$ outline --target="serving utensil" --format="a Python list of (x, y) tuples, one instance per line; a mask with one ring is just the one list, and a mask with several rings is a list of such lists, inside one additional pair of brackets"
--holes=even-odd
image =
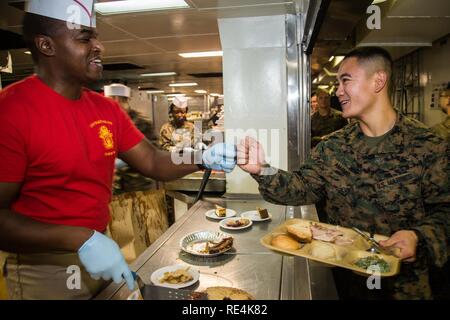
[(141, 295), (144, 300), (201, 300), (207, 300), (207, 294), (204, 292), (198, 292), (185, 289), (175, 289), (149, 284), (145, 284), (141, 277), (135, 272), (132, 272), (134, 278), (138, 285), (139, 291)]
[(379, 242), (374, 239), (373, 234), (372, 232), (369, 237), (366, 233), (355, 227), (352, 227), (352, 229), (364, 238), (371, 246), (367, 251), (371, 252), (372, 253), (379, 253), (389, 255), (396, 256), (395, 253), (394, 248), (382, 247), (379, 243)]

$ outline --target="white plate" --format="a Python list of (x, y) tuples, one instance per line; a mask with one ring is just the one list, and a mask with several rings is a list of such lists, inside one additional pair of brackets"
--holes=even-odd
[(248, 218), (253, 221), (264, 221), (269, 220), (273, 217), (272, 216), (270, 212), (268, 213), (269, 217), (264, 219), (261, 219), (261, 218), (258, 211), (254, 210), (250, 211), (242, 212), (241, 217)]
[(206, 212), (205, 215), (209, 218), (219, 220), (236, 216), (236, 211), (227, 208), (226, 211), (226, 216), (224, 217), (220, 217), (216, 215), (215, 210), (216, 209), (212, 209)]
[[(187, 287), (192, 285), (199, 280), (199, 271), (191, 267), (186, 265), (179, 264), (177, 265), (167, 266), (159, 269), (152, 273), (151, 278), (152, 283), (155, 285), (169, 288), (176, 289)], [(164, 275), (165, 272), (173, 272), (180, 269), (185, 269), (189, 268), (187, 272), (194, 278), (192, 280), (184, 283), (174, 284), (166, 283), (168, 282), (161, 283), (160, 280)]]
[(234, 230), (239, 230), (249, 228), (252, 224), (252, 220), (247, 218), (244, 219), (247, 219), (249, 222), (249, 224), (245, 225), (246, 226), (234, 227), (228, 226), (227, 223), (229, 221), (234, 221), (239, 220), (244, 218), (241, 217), (236, 217), (232, 218), (228, 218), (220, 221), (219, 225), (223, 228), (225, 229)]

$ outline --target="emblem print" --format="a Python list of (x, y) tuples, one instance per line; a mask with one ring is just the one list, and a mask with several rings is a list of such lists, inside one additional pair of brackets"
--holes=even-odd
[(112, 132), (105, 126), (101, 126), (99, 129), (99, 137), (103, 140), (103, 144), (106, 149), (111, 149), (114, 147), (113, 136)]

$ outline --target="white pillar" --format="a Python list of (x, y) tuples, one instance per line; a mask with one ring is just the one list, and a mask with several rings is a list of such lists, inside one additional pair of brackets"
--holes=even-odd
[[(266, 152), (271, 164), (282, 169), (287, 169), (287, 93), (285, 15), (273, 16), (234, 18), (218, 19), (221, 42), (223, 51), (223, 71), (226, 141), (232, 142), (234, 129), (254, 130), (260, 140), (265, 138), (261, 133), (266, 129), (267, 139)], [(237, 168), (232, 173), (227, 175), (227, 193), (258, 193), (257, 184), (248, 174)]]

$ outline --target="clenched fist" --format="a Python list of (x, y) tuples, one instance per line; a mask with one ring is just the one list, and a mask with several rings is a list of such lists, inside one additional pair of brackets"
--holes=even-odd
[(240, 143), (237, 148), (237, 163), (240, 168), (245, 171), (252, 174), (260, 174), (262, 168), (265, 163), (265, 156), (264, 151), (260, 143), (256, 140), (250, 137), (245, 137)]

